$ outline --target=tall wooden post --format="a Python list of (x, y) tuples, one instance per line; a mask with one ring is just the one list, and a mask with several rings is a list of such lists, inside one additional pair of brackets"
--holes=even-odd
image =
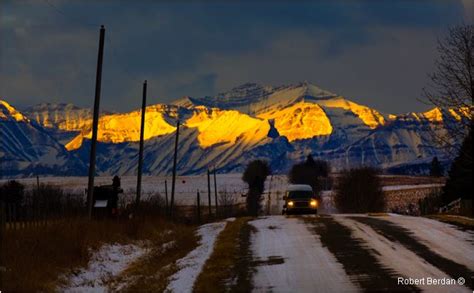
[(93, 114), (92, 131), (91, 145), (90, 152), (90, 158), (88, 178), (88, 188), (87, 192), (88, 210), (88, 215), (90, 219), (92, 216), (93, 201), (94, 179), (95, 174), (96, 154), (96, 147), (98, 127), (99, 117), (100, 96), (101, 90), (102, 69), (104, 45), (105, 29), (102, 24), (100, 31), (99, 46), (97, 66), (96, 77), (96, 81), (95, 94)]
[(218, 194), (217, 187), (216, 174), (216, 170), (214, 166), (213, 172), (214, 186), (215, 202), (215, 210), (216, 208), (215, 213), (217, 217), (218, 214)]
[(168, 196), (168, 193), (167, 180), (165, 180), (165, 212), (167, 216), (169, 212)]
[(178, 118), (177, 123), (174, 151), (173, 163), (172, 176), (171, 197), (170, 206), (170, 215), (172, 218), (173, 214), (174, 203), (175, 191), (176, 175), (177, 155), (178, 150), (179, 134), (179, 130), (180, 122)]
[(147, 83), (146, 79), (143, 84), (142, 102), (142, 106), (140, 136), (139, 151), (138, 166), (137, 181), (136, 198), (135, 209), (138, 210), (141, 196), (141, 184), (142, 178), (143, 160), (144, 138), (145, 125), (146, 107), (147, 84)]
[(3, 246), (4, 240), (4, 233), (6, 229), (6, 208), (4, 200), (0, 200), (0, 288), (3, 288), (4, 284), (4, 271), (6, 271), (4, 261), (4, 256), (5, 250)]
[(211, 170), (207, 169), (207, 175), (208, 191), (208, 203), (209, 217), (211, 217), (212, 213), (212, 208), (211, 197), (211, 193), (210, 176), (210, 171)]
[(271, 213), (271, 199), (272, 185), (273, 175), (271, 175), (269, 185), (268, 197), (267, 204), (267, 214), (270, 215)]
[(199, 225), (201, 222), (201, 216), (200, 199), (200, 193), (198, 189), (197, 194), (197, 220)]

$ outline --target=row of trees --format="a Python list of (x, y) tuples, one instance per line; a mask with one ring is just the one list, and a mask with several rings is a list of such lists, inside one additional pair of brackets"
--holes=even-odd
[[(386, 205), (382, 189), (382, 184), (377, 170), (369, 167), (364, 167), (345, 171), (341, 174), (335, 189), (335, 204), (340, 212), (376, 212), (383, 211)], [(288, 182), (292, 184), (305, 184), (311, 186), (315, 195), (319, 196), (323, 188), (322, 183), (327, 181), (330, 177), (330, 164), (322, 160), (315, 160), (310, 154), (305, 161), (297, 164), (293, 165), (288, 174)], [(271, 174), (271, 170), (267, 162), (262, 160), (255, 160), (250, 163), (245, 170), (242, 178), (248, 185), (248, 192), (246, 201), (248, 213), (253, 216), (258, 216), (261, 206), (261, 197), (264, 192), (266, 177)]]

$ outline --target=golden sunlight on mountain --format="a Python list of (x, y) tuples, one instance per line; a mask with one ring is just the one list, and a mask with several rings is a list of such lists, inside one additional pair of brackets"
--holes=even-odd
[[(0, 118), (5, 119), (7, 119), (9, 115), (10, 116), (17, 121), (26, 121), (29, 119), (27, 118), (4, 100), (0, 100), (0, 104), (4, 110), (2, 111), (0, 111)], [(4, 112), (5, 110), (5, 114)]]
[[(61, 130), (68, 131), (79, 131), (83, 130), (90, 129), (92, 122), (92, 118), (85, 118), (78, 114), (74, 113), (65, 113), (64, 116), (60, 116), (58, 113), (54, 113), (54, 115), (50, 115), (50, 113), (47, 112), (43, 113), (34, 113), (31, 117), (45, 127), (50, 128), (56, 127)], [(88, 112), (85, 109), (83, 112), (87, 113), (87, 116), (90, 116)]]
[[(440, 108), (436, 107), (431, 110), (427, 111), (428, 112), (421, 113), (421, 117), (417, 115), (416, 117), (419, 119), (422, 118), (426, 119), (431, 122), (443, 122), (444, 117), (443, 116), (443, 112)], [(451, 109), (447, 109), (448, 113), (455, 119), (459, 121), (464, 118), (472, 119), (471, 118), (471, 112), (468, 107), (460, 107), (462, 108), (455, 109), (449, 108)], [(444, 115), (447, 115), (447, 112), (445, 112)]]
[[(197, 128), (199, 132), (198, 140), (201, 147), (208, 147), (215, 144), (229, 142), (234, 143), (242, 135), (252, 130), (267, 130), (260, 133), (268, 134), (269, 127), (268, 122), (266, 121), (251, 117), (234, 110), (220, 110), (215, 108), (211, 109), (202, 106), (198, 106), (192, 117), (187, 120), (184, 124), (186, 127), (193, 128)], [(262, 139), (261, 134), (249, 137), (245, 136), (247, 140), (258, 140)]]
[(462, 119), (461, 115), (457, 113), (454, 109), (449, 109), (449, 113), (458, 121), (460, 121)]
[(464, 118), (466, 118), (470, 120), (472, 119), (472, 109), (471, 109), (468, 107), (460, 107), (462, 108), (454, 109), (449, 109), (449, 113), (457, 120), (459, 121), (463, 119)]
[(385, 125), (385, 120), (383, 116), (377, 111), (368, 107), (357, 104), (347, 100), (342, 97), (337, 98), (318, 101), (318, 105), (319, 104), (325, 107), (332, 108), (340, 108), (351, 111), (356, 115), (362, 120), (364, 124), (373, 129), (381, 125)]
[[(114, 114), (103, 116), (99, 119), (98, 134), (98, 141), (115, 143), (139, 141), (140, 137), (140, 127), (141, 111), (134, 111), (129, 113), (119, 114)], [(170, 133), (175, 131), (176, 127), (173, 126), (167, 123), (163, 116), (163, 107), (160, 105), (146, 107), (146, 114), (144, 140), (149, 139), (153, 137)], [(82, 143), (82, 138), (91, 138), (92, 134), (89, 130), (87, 134), (81, 134), (76, 137), (69, 143), (65, 146), (69, 150), (73, 150), (79, 148)]]
[(280, 135), (287, 137), (289, 141), (294, 141), (294, 140), (311, 138), (317, 136), (330, 135), (333, 129), (329, 119), (319, 105), (313, 103), (301, 102), (279, 111), (273, 111), (259, 115), (260, 118), (267, 119), (275, 119), (275, 126)]
[(443, 115), (440, 109), (436, 107), (436, 108), (433, 109), (429, 111), (422, 113), (423, 117), (428, 120), (432, 122), (442, 122), (443, 120)]

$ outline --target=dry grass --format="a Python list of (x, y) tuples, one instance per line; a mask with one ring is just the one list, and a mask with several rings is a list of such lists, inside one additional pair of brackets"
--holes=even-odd
[(380, 212), (378, 213), (369, 213), (366, 215), (370, 216), (377, 217), (389, 216), (388, 213)]
[(472, 218), (462, 216), (445, 214), (437, 214), (433, 215), (430, 215), (426, 216), (426, 217), (440, 221), (454, 225), (466, 230), (474, 230), (474, 219)]
[(129, 243), (137, 240), (155, 238), (164, 231), (175, 227), (161, 219), (149, 219), (88, 221), (84, 219), (69, 219), (54, 222), (45, 227), (30, 227), (17, 230), (6, 230), (4, 236), (2, 250), (4, 265), (7, 269), (2, 278), (3, 283), (1, 289), (6, 292), (20, 292), (53, 291), (62, 282), (58, 277), (72, 269), (87, 265), (91, 252), (97, 249), (104, 243)]
[(416, 176), (392, 175), (384, 175), (386, 176), (381, 176), (382, 183), (384, 186), (403, 185), (409, 185), (430, 184), (444, 184), (447, 178), (443, 177), (418, 176)]
[[(169, 277), (179, 270), (176, 265), (176, 261), (182, 258), (197, 247), (199, 239), (195, 232), (195, 228), (190, 226), (175, 225), (165, 233), (155, 234), (151, 239), (151, 252), (147, 254), (127, 268), (116, 281), (116, 284), (111, 286), (115, 291), (126, 292), (163, 292), (166, 288), (169, 282)], [(127, 285), (123, 288), (117, 288), (116, 285), (125, 282)]]
[(214, 250), (197, 279), (194, 285), (193, 292), (200, 292), (250, 292), (252, 288), (251, 275), (252, 277), (252, 257), (250, 251), (250, 235), (252, 231), (252, 227), (247, 222), (253, 218), (244, 217), (228, 223), (225, 228), (218, 237), (214, 247)]

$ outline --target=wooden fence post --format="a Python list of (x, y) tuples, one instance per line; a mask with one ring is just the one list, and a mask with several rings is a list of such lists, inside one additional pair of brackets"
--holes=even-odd
[(168, 216), (169, 214), (169, 210), (168, 197), (168, 193), (167, 180), (165, 180), (165, 215)]
[(217, 185), (216, 174), (216, 170), (214, 166), (213, 173), (214, 185), (215, 201), (215, 209), (216, 219), (218, 215), (218, 196)]
[(211, 170), (207, 169), (207, 175), (208, 191), (208, 205), (209, 219), (212, 215), (212, 208), (211, 197), (211, 193), (210, 176), (210, 171)]
[(197, 194), (197, 220), (200, 225), (201, 222), (201, 215), (200, 198), (200, 194), (198, 189)]
[(12, 226), (13, 230), (16, 230), (16, 224), (17, 220), (16, 207), (12, 204), (10, 204), (10, 226)]
[(4, 264), (4, 256), (3, 258), (4, 250), (3, 244), (4, 238), (4, 234), (6, 227), (6, 208), (4, 200), (0, 200), (0, 288), (3, 288), (3, 273), (5, 269)]

